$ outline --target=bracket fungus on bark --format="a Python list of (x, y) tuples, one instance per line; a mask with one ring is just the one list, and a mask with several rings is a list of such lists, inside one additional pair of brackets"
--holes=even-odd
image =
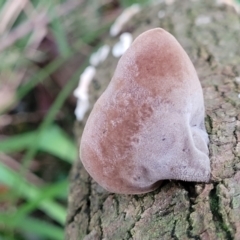
[(97, 183), (110, 192), (129, 194), (145, 193), (156, 189), (161, 184), (162, 180), (171, 179), (188, 181), (207, 182), (210, 178), (210, 165), (208, 147), (208, 136), (205, 129), (204, 120), (205, 113), (202, 89), (194, 67), (188, 56), (181, 46), (171, 34), (160, 28), (156, 28), (145, 32), (138, 36), (119, 61), (113, 77), (107, 88), (95, 104), (87, 122), (81, 139), (80, 156), (84, 167)]

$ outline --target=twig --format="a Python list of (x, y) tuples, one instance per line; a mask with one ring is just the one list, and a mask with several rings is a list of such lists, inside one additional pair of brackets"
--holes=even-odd
[(0, 34), (1, 34), (5, 31), (7, 27), (11, 27), (25, 6), (28, 2), (28, 0), (24, 0), (16, 1), (12, 0), (6, 2), (0, 14), (0, 18), (1, 22), (0, 27)]
[(34, 17), (34, 19), (30, 19), (28, 20), (24, 23), (14, 29), (3, 39), (1, 39), (0, 44), (0, 51), (2, 51), (7, 48), (14, 44), (15, 42), (34, 30), (34, 29), (39, 28), (41, 29), (47, 25), (52, 21), (57, 18), (64, 16), (78, 7), (84, 1), (78, 0), (73, 0), (71, 1), (67, 1), (63, 4), (57, 7), (56, 8), (56, 14), (53, 16), (47, 16), (47, 12), (43, 12)]

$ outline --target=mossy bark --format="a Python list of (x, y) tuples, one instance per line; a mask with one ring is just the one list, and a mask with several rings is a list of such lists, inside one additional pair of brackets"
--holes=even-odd
[[(173, 34), (188, 53), (198, 73), (203, 88), (206, 110), (206, 124), (210, 139), (209, 145), (212, 174), (213, 176), (209, 184), (174, 181), (165, 181), (162, 187), (151, 193), (140, 195), (121, 195), (108, 193), (92, 180), (83, 168), (80, 160), (74, 164), (70, 177), (71, 185), (69, 196), (68, 216), (66, 224), (66, 239), (70, 240), (85, 239), (109, 239), (113, 240), (122, 239), (182, 239), (240, 239), (240, 100), (239, 96), (240, 90), (240, 18), (231, 7), (216, 6), (215, 1), (181, 0), (169, 5), (161, 4), (145, 8), (128, 23), (124, 30), (132, 33), (134, 37), (146, 30), (157, 27), (162, 27)], [(96, 76), (91, 86), (91, 101), (92, 105), (104, 90), (109, 82), (116, 66), (118, 60), (111, 56), (98, 68)], [(85, 121), (76, 124), (75, 131), (79, 142), (87, 115)], [(112, 46), (118, 39), (109, 38), (105, 41)], [(157, 18), (159, 10), (161, 19)]]

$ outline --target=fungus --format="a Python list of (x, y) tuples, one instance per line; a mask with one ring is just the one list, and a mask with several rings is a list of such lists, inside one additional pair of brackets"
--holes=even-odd
[(107, 88), (95, 104), (86, 124), (81, 140), (80, 157), (85, 168), (95, 181), (108, 191), (117, 193), (130, 194), (137, 194), (149, 192), (159, 187), (162, 181), (166, 179), (202, 182), (208, 182), (210, 178), (210, 163), (208, 155), (208, 136), (205, 129), (204, 120), (204, 106), (202, 89), (194, 67), (185, 51), (171, 34), (160, 28), (156, 28), (145, 32), (136, 38), (130, 47), (120, 59), (112, 79)]
[(113, 47), (112, 52), (113, 56), (117, 58), (123, 55), (125, 51), (129, 48), (131, 44), (133, 39), (132, 38), (132, 34), (126, 32), (122, 34), (121, 35), (119, 38), (119, 42), (116, 43)]
[(114, 37), (118, 35), (122, 30), (122, 29), (127, 22), (135, 15), (139, 12), (140, 12), (141, 8), (139, 4), (134, 4), (124, 10), (121, 14), (115, 21), (111, 27), (110, 30), (110, 36)]
[(164, 18), (166, 14), (165, 11), (161, 10), (158, 12), (158, 17), (159, 19), (163, 19)]
[(82, 121), (84, 117), (86, 112), (88, 111), (89, 107), (88, 88), (90, 83), (94, 77), (96, 71), (95, 67), (91, 66), (88, 66), (81, 75), (79, 80), (79, 84), (77, 88), (75, 89), (73, 94), (77, 99), (77, 105), (75, 110), (75, 114), (78, 121)]
[(100, 63), (104, 62), (108, 55), (110, 51), (110, 46), (108, 45), (103, 45), (103, 46), (99, 48), (96, 52), (92, 54), (89, 60), (90, 64), (94, 66), (98, 66)]
[(200, 26), (201, 25), (205, 25), (211, 23), (212, 20), (211, 17), (203, 15), (201, 15), (197, 17), (195, 21), (195, 25)]

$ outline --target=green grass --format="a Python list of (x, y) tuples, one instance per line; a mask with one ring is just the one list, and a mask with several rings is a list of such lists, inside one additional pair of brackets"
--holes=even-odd
[(26, 215), (37, 208), (46, 213), (47, 215), (60, 224), (64, 225), (65, 221), (66, 213), (66, 209), (53, 200), (54, 198), (65, 192), (65, 198), (67, 195), (67, 188), (68, 184), (66, 180), (60, 183), (56, 183), (46, 187), (37, 187), (30, 183), (25, 180), (17, 173), (4, 165), (0, 163), (0, 182), (3, 183), (14, 191), (15, 196), (20, 197), (29, 201), (17, 209), (13, 214), (9, 212), (0, 215), (0, 224), (3, 224), (14, 227), (18, 225)]
[[(15, 129), (11, 134), (0, 141), (0, 158), (2, 153), (7, 155), (24, 154), (20, 160), (22, 164), (20, 171), (14, 170), (0, 161), (0, 186), (7, 188), (7, 193), (2, 193), (0, 187), (0, 203), (7, 203), (8, 207), (4, 210), (0, 209), (0, 239), (13, 240), (29, 239), (25, 236), (34, 236), (40, 239), (63, 239), (64, 235), (64, 226), (67, 212), (66, 207), (66, 202), (68, 191), (68, 175), (59, 175), (57, 179), (53, 182), (47, 182), (40, 186), (34, 184), (27, 180), (26, 175), (32, 160), (37, 157), (39, 153), (51, 156), (58, 160), (60, 166), (62, 162), (70, 166), (78, 157), (78, 152), (76, 144), (73, 138), (55, 123), (56, 116), (63, 107), (67, 98), (69, 97), (78, 83), (79, 77), (81, 73), (88, 64), (88, 57), (85, 62), (79, 66), (62, 90), (61, 90), (52, 104), (46, 116), (36, 129), (17, 133), (18, 129)], [(28, 35), (18, 41), (12, 46), (0, 53), (1, 59), (4, 59), (1, 64), (1, 72), (9, 73), (8, 76), (15, 74), (15, 72), (30, 68), (33, 73), (16, 90), (16, 99), (8, 106), (4, 109), (1, 109), (1, 114), (9, 114), (9, 110), (31, 92), (39, 83), (43, 83), (55, 72), (70, 60), (74, 55), (78, 54), (82, 47), (98, 38), (102, 33), (107, 31), (110, 24), (104, 23), (81, 34), (81, 30), (76, 36), (80, 36), (69, 44), (68, 34), (69, 30), (65, 28), (64, 19), (55, 18), (49, 26), (49, 30), (52, 36), (59, 53), (58, 57), (41, 69), (33, 63), (24, 54), (27, 47), (30, 35)], [(65, 1), (55, 1), (49, 5), (49, 1), (40, 1), (34, 0), (34, 6), (48, 9), (48, 14), (49, 18), (53, 18), (56, 13), (54, 5)], [(26, 14), (21, 14), (14, 25), (15, 27), (27, 20)], [(81, 8), (65, 18), (74, 18), (79, 16), (84, 9)], [(1, 1), (0, 8), (0, 12), (4, 5)], [(90, 46), (94, 50), (94, 47)]]

